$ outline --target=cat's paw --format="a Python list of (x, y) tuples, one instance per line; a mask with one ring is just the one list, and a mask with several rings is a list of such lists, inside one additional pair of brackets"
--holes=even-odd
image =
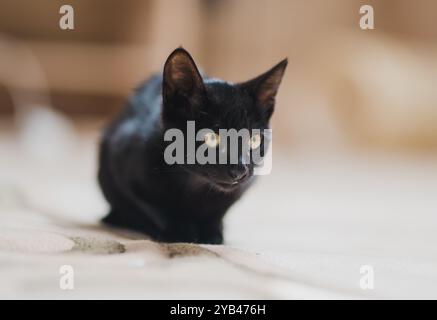
[(223, 235), (221, 234), (212, 234), (214, 235), (210, 235), (204, 238), (201, 238), (199, 242), (199, 243), (208, 244), (223, 244)]
[(223, 244), (223, 234), (221, 226), (214, 226), (216, 227), (205, 228), (205, 227), (200, 229), (199, 232), (199, 239), (198, 243), (209, 244)]
[(162, 240), (166, 242), (183, 242), (201, 244), (223, 244), (223, 236), (221, 226), (200, 225), (193, 223), (189, 223), (185, 222), (185, 223), (178, 224), (171, 230), (165, 234)]

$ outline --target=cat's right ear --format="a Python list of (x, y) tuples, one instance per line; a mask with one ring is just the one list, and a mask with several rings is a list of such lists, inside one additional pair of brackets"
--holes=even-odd
[(163, 77), (163, 100), (165, 106), (176, 108), (180, 112), (188, 112), (192, 114), (201, 102), (205, 92), (205, 89), (202, 77), (191, 55), (184, 49), (180, 47), (173, 51), (168, 58), (164, 66)]

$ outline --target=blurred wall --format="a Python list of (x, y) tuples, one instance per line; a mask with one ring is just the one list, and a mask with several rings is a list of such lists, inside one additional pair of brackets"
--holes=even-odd
[[(200, 10), (198, 1), (152, 1), (130, 0), (125, 1), (111, 0), (77, 0), (70, 2), (75, 11), (75, 30), (65, 30), (59, 29), (59, 8), (66, 1), (50, 0), (24, 0), (18, 1), (0, 0), (0, 55), (8, 58), (0, 72), (2, 89), (0, 93), (0, 112), (9, 113), (13, 109), (7, 92), (11, 87), (30, 91), (39, 90), (44, 87), (38, 79), (34, 81), (26, 74), (27, 60), (35, 61), (43, 72), (56, 108), (73, 115), (90, 114), (104, 115), (121, 107), (124, 97), (141, 81), (152, 73), (158, 71), (169, 51), (175, 47), (183, 44), (199, 55)], [(32, 58), (23, 58), (31, 52)]]
[[(437, 101), (434, 86), (436, 74), (437, 1), (423, 0), (414, 3), (406, 0), (367, 1), (353, 0), (237, 0), (171, 0), (157, 1), (77, 0), (69, 2), (75, 9), (75, 31), (63, 31), (58, 28), (59, 8), (65, 1), (49, 0), (0, 0), (0, 53), (3, 57), (0, 66), (0, 113), (7, 114), (12, 112), (13, 101), (10, 96), (10, 88), (18, 88), (20, 93), (48, 90), (54, 107), (70, 115), (89, 115), (106, 116), (121, 108), (125, 98), (136, 84), (153, 72), (159, 71), (169, 52), (180, 44), (186, 47), (208, 74), (232, 81), (242, 81), (263, 72), (285, 56), (289, 56), (290, 64), (278, 97), (278, 107), (273, 121), (277, 136), (285, 144), (292, 142), (328, 146), (335, 144), (351, 143), (398, 148), (416, 148), (433, 150), (437, 148)], [(375, 30), (359, 30), (359, 9), (362, 4), (371, 4), (375, 10)], [(40, 68), (39, 76), (33, 77), (29, 71), (29, 53)], [(45, 78), (46, 85), (41, 85), (40, 77)], [(22, 46), (28, 53), (23, 55)]]

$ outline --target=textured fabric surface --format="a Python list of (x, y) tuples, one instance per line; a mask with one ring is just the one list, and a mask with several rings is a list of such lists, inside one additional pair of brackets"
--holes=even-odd
[[(63, 159), (35, 160), (19, 150), (13, 136), (2, 134), (0, 142), (0, 298), (150, 298), (154, 299), (171, 298), (268, 298), (437, 298), (437, 160), (425, 158), (402, 160), (390, 156), (370, 158), (342, 153), (336, 156), (274, 154), (272, 174), (261, 178), (243, 199), (233, 207), (226, 217), (226, 244), (219, 246), (184, 244), (158, 244), (130, 232), (105, 228), (97, 222), (107, 209), (95, 183), (95, 155), (96, 135), (85, 135), (78, 143), (75, 151)], [(374, 269), (374, 290), (360, 289), (360, 268), (368, 264)], [(60, 268), (64, 265), (72, 266), (74, 273), (74, 290), (60, 289)]]

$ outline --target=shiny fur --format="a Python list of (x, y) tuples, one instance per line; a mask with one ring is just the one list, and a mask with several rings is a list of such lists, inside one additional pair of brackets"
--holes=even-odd
[(252, 80), (241, 84), (234, 84), (202, 77), (189, 53), (182, 48), (178, 48), (170, 55), (165, 64), (163, 75), (155, 75), (139, 87), (131, 97), (122, 113), (107, 127), (102, 138), (100, 150), (98, 179), (104, 195), (111, 207), (110, 213), (104, 219), (105, 223), (140, 231), (159, 241), (174, 242), (223, 243), (222, 219), (227, 210), (240, 198), (253, 181), (253, 163), (192, 165), (184, 164), (167, 165), (163, 159), (164, 149), (168, 145), (163, 138), (165, 130), (176, 127), (185, 132), (187, 120), (195, 120), (197, 130), (204, 128), (210, 128), (214, 130), (234, 128), (261, 129), (267, 128), (274, 108), (274, 99), (287, 64), (285, 59), (267, 72)]

